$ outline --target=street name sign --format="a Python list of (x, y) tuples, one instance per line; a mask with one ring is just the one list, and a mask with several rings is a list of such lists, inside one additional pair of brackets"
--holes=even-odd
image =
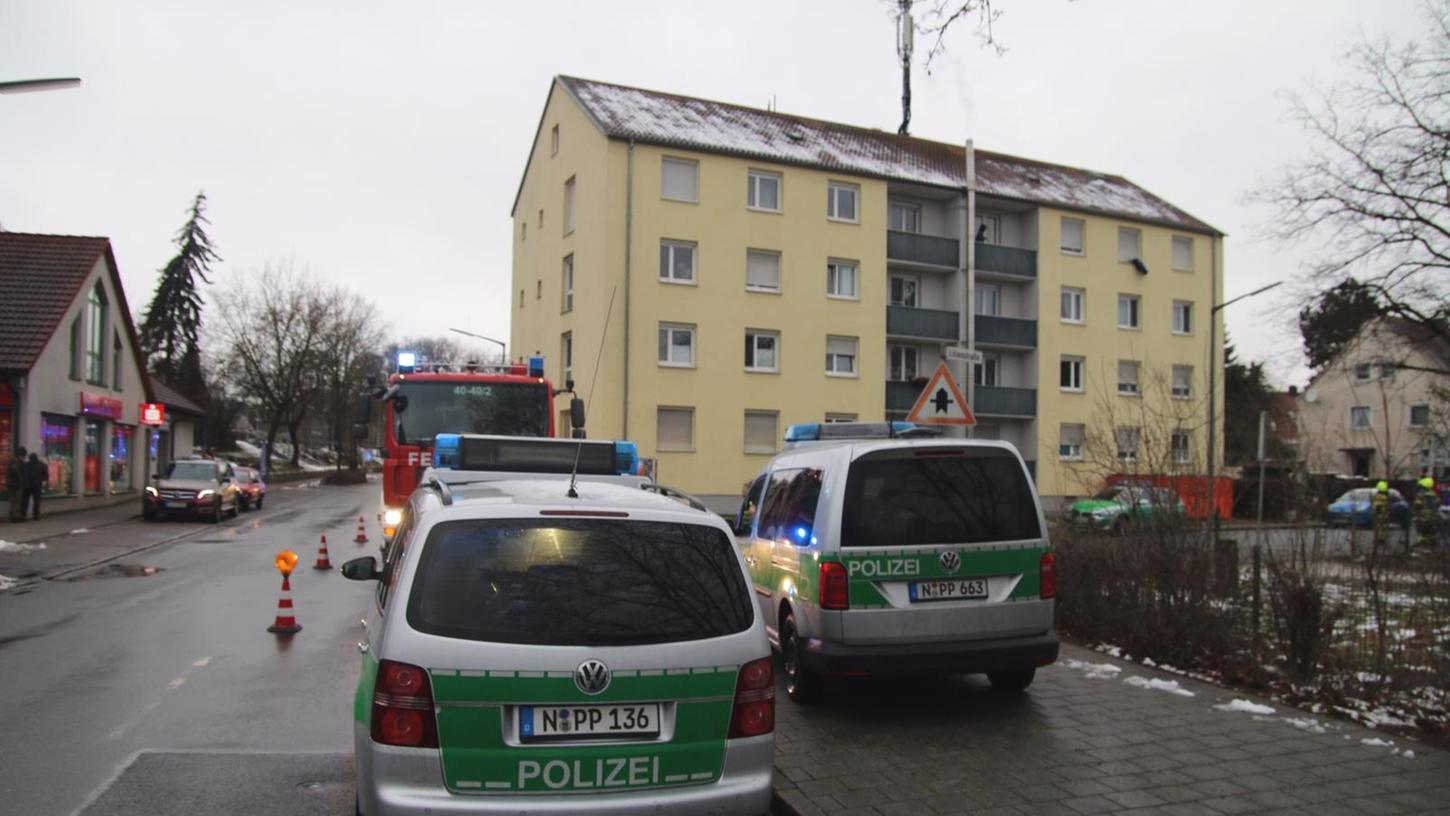
[(945, 349), (945, 355), (947, 359), (957, 361), (964, 361), (976, 364), (983, 362), (984, 356), (982, 352), (962, 346), (947, 346)]

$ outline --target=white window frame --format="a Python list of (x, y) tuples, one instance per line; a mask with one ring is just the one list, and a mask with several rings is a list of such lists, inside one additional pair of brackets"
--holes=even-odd
[[(1194, 271), (1194, 242), (1192, 237), (1175, 235), (1172, 239), (1171, 245), (1172, 249), (1171, 267), (1175, 271), (1190, 273)], [(1180, 265), (1179, 249), (1186, 245), (1187, 260), (1186, 265)]]
[[(657, 409), (656, 432), (656, 447), (659, 452), (695, 452), (695, 409), (691, 406), (673, 406), (659, 405)], [(683, 446), (669, 445), (663, 442), (660, 432), (661, 426), (661, 420), (665, 412), (675, 412), (687, 414), (689, 430), (688, 434), (689, 438), (687, 443)]]
[(1365, 362), (1355, 363), (1352, 373), (1354, 381), (1358, 383), (1366, 383), (1374, 380), (1374, 367), (1373, 363)]
[(575, 229), (577, 187), (576, 182), (576, 177), (570, 177), (564, 184), (564, 210), (563, 235), (567, 236), (573, 233)]
[[(1137, 462), (1141, 447), (1141, 428), (1137, 426), (1118, 426), (1115, 430), (1115, 447), (1118, 461), (1127, 464), (1133, 464)], [(1131, 446), (1125, 446), (1125, 441), (1131, 441)]]
[(973, 376), (976, 387), (1001, 387), (1001, 353), (984, 353), (981, 363), (973, 364)]
[[(747, 248), (745, 284), (746, 291), (751, 292), (777, 294), (781, 293), (783, 272), (782, 252), (757, 248)], [(751, 262), (753, 257), (774, 259), (775, 268), (775, 285), (771, 286), (756, 284), (752, 284), (750, 280), (750, 272)]]
[[(751, 169), (747, 176), (747, 208), (754, 211), (779, 214), (783, 212), (783, 177), (780, 173)], [(777, 207), (772, 208), (759, 205), (760, 187), (762, 181), (773, 181), (775, 185), (775, 195)]]
[[(1141, 365), (1139, 361), (1119, 359), (1118, 364), (1117, 393), (1122, 396), (1141, 396)], [(1133, 377), (1131, 382), (1124, 379), (1124, 364), (1132, 366)]]
[(574, 253), (564, 255), (561, 266), (562, 312), (567, 313), (573, 310), (574, 294)]
[[(847, 336), (827, 335), (826, 341), (825, 372), (828, 377), (853, 378), (859, 378), (859, 353), (860, 347), (859, 338)], [(852, 351), (848, 354), (830, 351), (832, 340), (850, 342)], [(849, 361), (849, 369), (844, 371), (841, 367), (842, 358)]]
[[(1063, 216), (1060, 221), (1060, 253), (1080, 257), (1085, 255), (1085, 239), (1086, 227), (1085, 220)], [(1076, 224), (1078, 232), (1078, 245), (1075, 249), (1067, 243), (1068, 224)]]
[[(780, 369), (780, 354), (781, 348), (779, 331), (747, 328), (745, 332), (746, 348), (748, 357), (745, 361), (745, 371), (755, 373), (778, 373)], [(760, 348), (758, 341), (762, 338), (770, 338), (773, 342), (774, 364), (769, 366), (759, 365)]]
[[(916, 275), (893, 273), (889, 276), (888, 289), (888, 297), (889, 305), (899, 306), (906, 308), (920, 308), (921, 294), (920, 277)], [(894, 291), (897, 280), (912, 283), (912, 303), (907, 304), (904, 298), (898, 300)]]
[(567, 382), (573, 379), (572, 368), (572, 355), (573, 349), (572, 336), (572, 332), (564, 332), (561, 336), (561, 359), (563, 375), (563, 382), (567, 384)]
[[(828, 220), (846, 223), (859, 223), (861, 210), (860, 191), (859, 185), (842, 182), (830, 181), (828, 185), (828, 192), (827, 215)], [(840, 216), (840, 196), (849, 194), (852, 202), (852, 215), (848, 217)]]
[[(1086, 358), (1081, 356), (1064, 355), (1060, 358), (1059, 371), (1059, 383), (1061, 391), (1069, 393), (1085, 393), (1085, 368)], [(1062, 384), (1062, 368), (1064, 364), (1069, 365), (1069, 380), (1076, 383)]]
[[(896, 344), (888, 344), (888, 380), (896, 382), (912, 382), (920, 376), (920, 349), (915, 346)], [(907, 363), (909, 359), (911, 375), (907, 376)], [(898, 366), (898, 357), (900, 361)]]
[[(1077, 325), (1085, 325), (1085, 302), (1086, 294), (1085, 289), (1078, 287), (1062, 286), (1060, 293), (1060, 316), (1061, 322)], [(1062, 314), (1064, 305), (1068, 307), (1066, 310), (1068, 314)]]
[[(1118, 294), (1118, 311), (1117, 324), (1119, 329), (1139, 331), (1142, 327), (1142, 307), (1141, 296), (1122, 293)], [(1123, 307), (1126, 302), (1129, 306), (1130, 324), (1123, 323)]]
[[(666, 200), (687, 203), (698, 203), (700, 195), (699, 161), (677, 157), (664, 156), (661, 162), (661, 199)], [(693, 184), (692, 197), (682, 197), (668, 194), (666, 181), (668, 176), (666, 168), (671, 167), (683, 169), (688, 168), (693, 175)]]
[[(889, 204), (888, 219), (888, 230), (914, 234), (922, 234), (922, 209), (919, 203), (897, 200), (891, 200)], [(899, 211), (903, 216), (898, 227), (896, 216)], [(907, 229), (907, 221), (906, 214), (910, 214), (911, 228)]]
[(560, 144), (560, 128), (558, 124), (552, 125), (551, 134), (551, 157), (558, 155)]
[[(667, 251), (668, 257), (660, 270), (659, 277), (660, 282), (678, 285), (697, 285), (698, 277), (698, 245), (693, 242), (670, 239), (661, 239), (660, 245), (663, 253)], [(675, 255), (676, 251), (681, 249), (690, 250), (690, 276), (686, 278), (675, 277), (676, 260)]]
[[(659, 334), (665, 341), (665, 357), (658, 360), (658, 365), (663, 367), (684, 368), (694, 368), (696, 364), (698, 336), (696, 326), (689, 324), (672, 323), (660, 322), (659, 327)], [(686, 334), (689, 338), (689, 360), (684, 362), (673, 360), (673, 353), (676, 346), (674, 339), (677, 334)], [(657, 358), (660, 353), (657, 347)]]
[[(779, 411), (745, 409), (744, 414), (744, 423), (743, 452), (749, 454), (764, 454), (773, 455), (779, 451), (778, 441), (780, 436), (779, 419)], [(758, 418), (768, 417), (773, 425), (770, 445), (751, 445), (749, 429), (751, 417)]]
[(1193, 310), (1193, 303), (1189, 301), (1174, 300), (1172, 306), (1172, 334), (1190, 337), (1194, 332)]
[[(1059, 423), (1059, 460), (1064, 461), (1074, 462), (1083, 460), (1086, 434), (1086, 425), (1081, 423)], [(1075, 430), (1076, 443), (1072, 441), (1073, 434), (1069, 434), (1071, 430)]]
[(828, 412), (824, 415), (823, 421), (827, 423), (846, 422), (853, 422), (858, 421), (859, 414), (854, 413)]
[[(1193, 395), (1193, 367), (1186, 365), (1173, 365), (1171, 372), (1170, 392), (1171, 398), (1181, 400), (1191, 399)], [(1186, 372), (1186, 385), (1179, 386), (1179, 372)]]
[[(1000, 245), (1001, 237), (1001, 220), (999, 215), (994, 213), (978, 213), (976, 217), (976, 224), (973, 234), (974, 241), (979, 233), (983, 234), (982, 243), (992, 245)], [(981, 229), (986, 226), (985, 232)]]
[(1170, 441), (1170, 452), (1172, 464), (1184, 465), (1193, 463), (1193, 454), (1192, 435), (1190, 431), (1183, 429), (1177, 429), (1171, 432)]
[[(1001, 316), (1002, 287), (998, 284), (992, 283), (978, 283), (975, 287), (974, 298), (973, 296), (975, 314), (982, 316)], [(983, 311), (984, 298), (989, 295), (990, 297), (992, 311)]]
[[(1351, 430), (1371, 430), (1373, 423), (1373, 413), (1372, 406), (1366, 405), (1352, 405), (1349, 410), (1349, 426)], [(1355, 422), (1356, 414), (1361, 410), (1365, 421), (1361, 424)]]
[[(1431, 418), (1429, 403), (1412, 403), (1407, 406), (1407, 427), (1412, 428), (1424, 428), (1429, 427)], [(1425, 422), (1415, 423), (1415, 413), (1416, 409), (1423, 409), (1425, 413)]]
[[(1141, 229), (1119, 226), (1118, 231), (1118, 260), (1122, 263), (1129, 263), (1134, 260), (1142, 258), (1142, 233)], [(1132, 251), (1130, 255), (1124, 252), (1124, 238), (1131, 236), (1133, 240)]]
[[(826, 293), (828, 298), (847, 300), (860, 300), (860, 264), (853, 260), (830, 258), (827, 263), (827, 289)], [(843, 268), (850, 268), (851, 292), (848, 294), (840, 292), (842, 276), (841, 272)], [(833, 283), (836, 291), (832, 291)]]

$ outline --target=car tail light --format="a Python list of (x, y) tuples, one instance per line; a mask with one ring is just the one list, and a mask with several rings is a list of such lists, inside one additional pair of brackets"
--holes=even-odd
[(772, 661), (769, 656), (745, 664), (740, 670), (737, 681), (728, 737), (732, 739), (770, 734), (774, 728), (775, 706), (775, 686)]
[(846, 566), (839, 562), (822, 562), (819, 568), (819, 595), (820, 608), (828, 610), (845, 610), (849, 608), (849, 596)]
[(1048, 552), (1043, 554), (1040, 560), (1040, 598), (1045, 599), (1055, 598), (1057, 587), (1056, 559), (1054, 553)]
[(438, 748), (438, 741), (431, 688), (426, 670), (409, 664), (384, 660), (379, 663), (372, 708), (371, 735), (373, 740), (383, 744), (406, 747)]

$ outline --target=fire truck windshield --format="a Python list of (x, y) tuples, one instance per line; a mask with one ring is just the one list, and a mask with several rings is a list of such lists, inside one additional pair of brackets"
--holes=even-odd
[(400, 393), (407, 397), (406, 410), (396, 414), (394, 432), (399, 443), (431, 442), (438, 433), (464, 433), (546, 437), (549, 407), (546, 387), (541, 384), (481, 382), (415, 382), (401, 384)]

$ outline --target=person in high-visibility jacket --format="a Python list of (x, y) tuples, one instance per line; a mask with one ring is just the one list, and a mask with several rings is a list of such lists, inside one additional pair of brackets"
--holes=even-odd
[(1391, 501), (1387, 481), (1382, 480), (1377, 483), (1371, 506), (1372, 510), (1374, 537), (1376, 547), (1381, 548), (1388, 545), (1391, 525), (1390, 516)]
[(1416, 500), (1417, 529), (1427, 545), (1435, 546), (1440, 524), (1439, 513), (1439, 501), (1436, 491), (1433, 477), (1427, 475), (1419, 480), (1418, 485), (1419, 490)]

